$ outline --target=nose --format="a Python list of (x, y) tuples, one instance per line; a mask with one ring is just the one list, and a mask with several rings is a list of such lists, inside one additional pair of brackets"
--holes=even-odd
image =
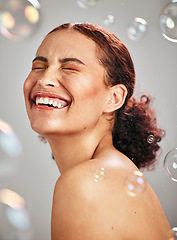
[(60, 84), (57, 78), (56, 77), (54, 72), (52, 73), (51, 71), (50, 73), (46, 73), (38, 79), (37, 83), (41, 86), (44, 87), (58, 87)]

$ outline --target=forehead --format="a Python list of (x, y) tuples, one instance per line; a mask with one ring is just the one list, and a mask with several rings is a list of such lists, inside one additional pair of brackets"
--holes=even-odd
[(45, 54), (58, 54), (71, 56), (76, 54), (79, 58), (79, 56), (86, 59), (92, 59), (98, 60), (97, 55), (97, 46), (95, 42), (86, 36), (80, 33), (79, 31), (70, 29), (66, 29), (64, 30), (58, 30), (54, 32), (51, 33), (45, 37), (38, 49), (36, 55)]

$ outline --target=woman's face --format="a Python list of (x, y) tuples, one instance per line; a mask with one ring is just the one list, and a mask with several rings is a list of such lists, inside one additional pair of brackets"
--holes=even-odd
[(104, 80), (105, 70), (99, 63), (96, 53), (96, 44), (91, 40), (77, 31), (75, 30), (60, 30), (50, 34), (44, 39), (37, 52), (32, 64), (32, 69), (24, 84), (24, 93), (27, 112), (33, 129), (40, 134), (47, 136), (46, 134), (56, 133), (73, 133), (94, 128), (98, 124), (106, 105), (108, 98), (108, 88), (105, 87)]

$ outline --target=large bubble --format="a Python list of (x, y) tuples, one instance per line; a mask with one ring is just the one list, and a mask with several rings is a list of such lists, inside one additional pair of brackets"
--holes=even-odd
[(5, 174), (15, 169), (18, 163), (18, 158), (22, 151), (22, 148), (20, 142), (18, 138), (11, 127), (6, 123), (1, 120), (0, 121), (0, 176)]
[(39, 2), (36, 0), (6, 0), (0, 4), (0, 30), (1, 34), (8, 38), (12, 40), (22, 40), (28, 37), (34, 33), (37, 29), (39, 25), (40, 11), (39, 13), (40, 6)]
[(5, 188), (0, 189), (0, 239), (7, 240), (31, 240), (33, 235), (32, 230), (30, 216), (26, 206), (25, 200), (18, 194), (15, 192), (11, 190), (6, 188)]
[(87, 8), (94, 7), (98, 1), (99, 0), (77, 0), (77, 3), (79, 7), (83, 8)]
[(160, 14), (160, 26), (162, 34), (166, 39), (172, 42), (177, 42), (177, 0), (173, 0), (173, 1), (167, 4), (162, 10)]
[(164, 160), (164, 167), (167, 174), (173, 181), (177, 182), (177, 148), (176, 148), (172, 150), (167, 153)]
[(143, 38), (147, 30), (147, 22), (142, 18), (136, 17), (129, 25), (127, 28), (127, 34), (130, 39), (134, 41), (138, 41)]

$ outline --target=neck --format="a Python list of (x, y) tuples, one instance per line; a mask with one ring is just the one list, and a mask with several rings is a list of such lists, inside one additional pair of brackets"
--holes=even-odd
[(112, 132), (108, 131), (101, 134), (96, 134), (98, 135), (87, 133), (80, 134), (64, 135), (56, 135), (48, 136), (47, 139), (50, 145), (53, 154), (57, 165), (61, 174), (66, 170), (78, 164), (88, 160), (93, 159), (102, 148), (107, 145), (112, 144)]

